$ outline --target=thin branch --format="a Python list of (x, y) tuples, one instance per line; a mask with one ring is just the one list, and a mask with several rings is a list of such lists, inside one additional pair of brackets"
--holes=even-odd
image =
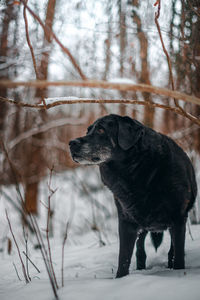
[(11, 204), (14, 208), (14, 209), (18, 211), (24, 219), (26, 223), (26, 224), (31, 232), (32, 233), (34, 233), (34, 231), (30, 223), (27, 218), (26, 214), (25, 213), (22, 204), (19, 208), (18, 204), (16, 204), (16, 200), (15, 202), (4, 190), (1, 190), (2, 195), (4, 195), (4, 196)]
[(52, 275), (51, 268), (49, 262), (47, 253), (42, 236), (37, 222), (34, 217), (29, 212), (29, 216), (33, 227), (35, 231), (36, 237), (39, 245), (41, 245), (40, 249), (43, 259), (47, 272), (47, 273), (49, 277), (50, 282), (55, 298), (58, 299), (57, 289), (54, 282)]
[(22, 252), (33, 266), (37, 271), (39, 274), (40, 272), (40, 271), (37, 267), (28, 256), (24, 251)]
[[(160, 27), (158, 20), (160, 16), (161, 2), (161, 0), (159, 0), (154, 4), (158, 6), (157, 11), (156, 13), (155, 11), (155, 24), (156, 24), (160, 39), (165, 56), (166, 56), (169, 70), (171, 85), (173, 91), (175, 91), (175, 87), (174, 80), (173, 76), (172, 67), (171, 61), (167, 50), (166, 49), (162, 36), (161, 30)], [(185, 111), (178, 103), (177, 99), (174, 97), (173, 96), (174, 100), (175, 106), (181, 111), (183, 116), (184, 116), (192, 121), (194, 121), (195, 117)]]
[(62, 286), (63, 288), (64, 286), (64, 249), (68, 235), (68, 232), (69, 222), (67, 222), (65, 232), (63, 239), (62, 248), (62, 259), (61, 270)]
[[(147, 92), (152, 93), (157, 95), (161, 95), (174, 98), (178, 100), (181, 100), (195, 104), (200, 105), (200, 98), (176, 91), (173, 91), (169, 89), (165, 88), (158, 87), (146, 84), (133, 84), (121, 83), (109, 82), (101, 80), (95, 80), (73, 81), (47, 81), (43, 80), (39, 81), (31, 81), (27, 82), (23, 81), (18, 81), (0, 80), (0, 87), (14, 88), (21, 86), (39, 88), (45, 88), (51, 86), (70, 86), (74, 87), (93, 88), (108, 89), (112, 90), (129, 91)], [(3, 97), (0, 97), (0, 100), (3, 101)], [(29, 107), (33, 107), (29, 104), (28, 105)]]
[(168, 66), (170, 75), (170, 79), (172, 88), (173, 91), (175, 89), (173, 76), (172, 69), (171, 61), (169, 55), (167, 51), (163, 40), (161, 31), (160, 26), (158, 20), (160, 16), (161, 2), (161, 0), (157, 1), (158, 8), (156, 13), (155, 11), (155, 21), (159, 35), (163, 50), (167, 59)]
[[(35, 57), (32, 45), (30, 40), (28, 26), (28, 22), (26, 12), (26, 6), (28, 2), (28, 0), (25, 0), (26, 5), (24, 5), (23, 13), (25, 25), (26, 37), (27, 41), (31, 54), (34, 68), (36, 76), (36, 79), (39, 80), (40, 78), (39, 74), (37, 70), (36, 60)], [(41, 99), (44, 106), (45, 106), (45, 104), (44, 97), (41, 98), (43, 99)]]
[[(39, 245), (41, 245), (40, 251), (41, 251), (42, 256), (47, 272), (54, 295), (57, 300), (58, 298), (57, 289), (54, 282), (52, 275), (51, 268), (48, 259), (47, 251), (46, 250), (42, 236), (37, 222), (35, 218), (31, 215), (29, 211), (27, 211), (23, 198), (20, 191), (18, 182), (17, 182), (16, 171), (9, 157), (4, 145), (3, 141), (0, 140), (1, 143), (11, 168), (12, 173), (13, 171), (13, 176), (16, 180), (15, 182), (16, 186), (16, 189), (21, 199), (21, 203), (22, 207), (29, 217), (30, 218), (30, 222), (34, 231)], [(7, 217), (10, 228), (11, 228), (11, 225), (9, 220), (8, 217)], [(24, 263), (23, 265), (23, 269), (25, 270)]]
[(197, 8), (197, 11), (192, 5), (190, 1), (191, 0), (188, 0), (188, 2), (190, 6), (190, 8), (194, 11), (195, 15), (196, 13), (199, 18), (200, 16), (200, 9), (199, 12)]
[(25, 229), (23, 225), (23, 234), (25, 242), (26, 260), (26, 268), (27, 276), (29, 280), (30, 282), (31, 280), (31, 278), (29, 274), (28, 258), (28, 232), (25, 232)]
[(20, 277), (15, 264), (13, 263), (14, 268), (16, 273), (19, 280), (19, 281), (23, 281), (22, 280)]
[(51, 198), (56, 191), (51, 189), (51, 182), (53, 170), (53, 166), (52, 169), (50, 171), (50, 177), (49, 181), (48, 186), (50, 193), (50, 195), (48, 197), (48, 206), (47, 219), (46, 236), (48, 248), (48, 254), (50, 263), (51, 271), (53, 275), (54, 280), (57, 290), (58, 288), (58, 286), (54, 269), (52, 261), (51, 249), (49, 237), (49, 227), (51, 216)]
[[(40, 79), (39, 76), (37, 69), (36, 61), (32, 45), (30, 40), (28, 26), (28, 22), (26, 12), (26, 6), (24, 6), (23, 13), (25, 25), (26, 37), (29, 48), (31, 53), (33, 63), (34, 71), (35, 69), (36, 79), (38, 80)], [(26, 5), (28, 1), (29, 0), (26, 0)]]
[(21, 263), (22, 269), (26, 283), (29, 283), (29, 280), (27, 276), (26, 271), (23, 260), (22, 259), (20, 252), (19, 247), (16, 240), (15, 236), (12, 229), (10, 221), (8, 215), (7, 210), (5, 210), (6, 216), (10, 230), (11, 233), (15, 244), (17, 249), (18, 253)]
[(36, 15), (32, 9), (28, 6), (25, 0), (20, 0), (21, 3), (26, 7), (29, 12), (33, 17), (33, 18), (37, 20), (43, 29), (46, 35), (48, 35), (52, 36), (52, 37), (60, 47), (63, 51), (63, 52), (67, 54), (71, 62), (75, 68), (78, 72), (80, 76), (83, 80), (87, 79), (80, 67), (71, 53), (67, 47), (65, 47), (57, 37), (53, 31), (47, 26), (46, 27), (40, 18), (40, 17)]
[[(81, 99), (67, 100), (57, 101), (50, 104), (47, 104), (45, 108), (43, 105), (34, 105), (22, 102), (17, 102), (17, 101), (1, 97), (0, 96), (0, 101), (5, 102), (19, 106), (23, 107), (27, 107), (37, 109), (49, 109), (58, 106), (67, 104), (71, 104), (84, 103), (84, 104), (88, 103), (92, 104), (97, 103), (112, 104), (116, 103), (123, 104), (134, 104), (138, 105), (154, 107), (154, 108), (158, 108), (174, 112), (175, 113), (183, 116), (186, 117), (177, 107), (173, 107), (165, 105), (158, 103), (144, 101), (134, 100), (116, 99), (112, 100), (94, 99)], [(197, 118), (191, 115), (192, 117), (191, 121), (196, 124), (200, 126), (200, 120)], [(199, 98), (195, 98), (199, 100), (200, 100)]]

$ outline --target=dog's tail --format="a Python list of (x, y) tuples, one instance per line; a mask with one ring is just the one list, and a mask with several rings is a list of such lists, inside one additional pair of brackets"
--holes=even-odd
[(152, 243), (156, 251), (157, 251), (158, 248), (161, 244), (163, 240), (163, 234), (164, 236), (163, 232), (151, 232), (150, 235)]

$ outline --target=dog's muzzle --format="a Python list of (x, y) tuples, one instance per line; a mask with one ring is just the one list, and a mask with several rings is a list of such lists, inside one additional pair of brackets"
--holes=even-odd
[(79, 139), (73, 139), (75, 140), (71, 140), (69, 143), (70, 150), (72, 157), (74, 161), (78, 161), (77, 160), (80, 156), (80, 154), (81, 142)]

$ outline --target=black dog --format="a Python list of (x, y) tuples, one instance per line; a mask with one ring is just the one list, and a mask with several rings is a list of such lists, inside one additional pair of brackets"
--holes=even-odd
[(169, 228), (171, 236), (171, 246), (168, 255), (168, 267), (176, 269), (182, 269), (185, 267), (184, 258), (185, 234), (185, 226), (188, 212), (192, 207), (196, 197), (197, 192), (197, 188), (193, 166), (184, 151), (170, 138), (153, 130), (130, 118), (111, 114), (95, 121), (93, 125), (89, 126), (87, 135), (73, 140), (69, 144), (73, 160), (82, 164), (99, 164), (102, 180), (107, 187), (113, 192), (118, 212), (120, 245), (118, 270), (117, 277), (121, 277), (127, 275), (135, 242), (138, 235), (137, 248), (136, 254), (137, 258), (137, 269), (145, 268), (146, 255), (144, 248), (144, 242), (147, 231), (155, 232), (159, 232)]

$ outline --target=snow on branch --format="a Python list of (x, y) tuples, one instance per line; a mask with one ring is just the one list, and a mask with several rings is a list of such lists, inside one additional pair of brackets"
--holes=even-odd
[[(46, 99), (47, 103), (45, 105), (41, 104), (29, 104), (24, 102), (20, 102), (6, 98), (4, 98), (0, 96), (0, 102), (4, 102), (17, 105), (17, 106), (29, 108), (40, 109), (49, 109), (58, 106), (68, 104), (77, 104), (84, 103), (84, 104), (88, 103), (93, 104), (91, 103), (100, 104), (112, 104), (116, 103), (121, 104), (132, 104), (146, 106), (163, 109), (171, 111), (175, 113), (183, 116), (186, 117), (186, 116), (179, 108), (166, 105), (158, 103), (145, 101), (124, 99), (88, 99), (84, 98), (68, 97), (61, 97), (62, 100), (58, 100), (61, 98), (55, 98), (55, 102), (52, 97), (50, 100)], [(191, 116), (190, 120), (194, 123), (198, 125), (200, 125), (200, 120), (194, 116), (190, 115)], [(196, 98), (199, 104), (200, 104), (200, 99), (195, 97), (193, 98)], [(191, 98), (193, 97), (189, 96), (187, 96)]]

